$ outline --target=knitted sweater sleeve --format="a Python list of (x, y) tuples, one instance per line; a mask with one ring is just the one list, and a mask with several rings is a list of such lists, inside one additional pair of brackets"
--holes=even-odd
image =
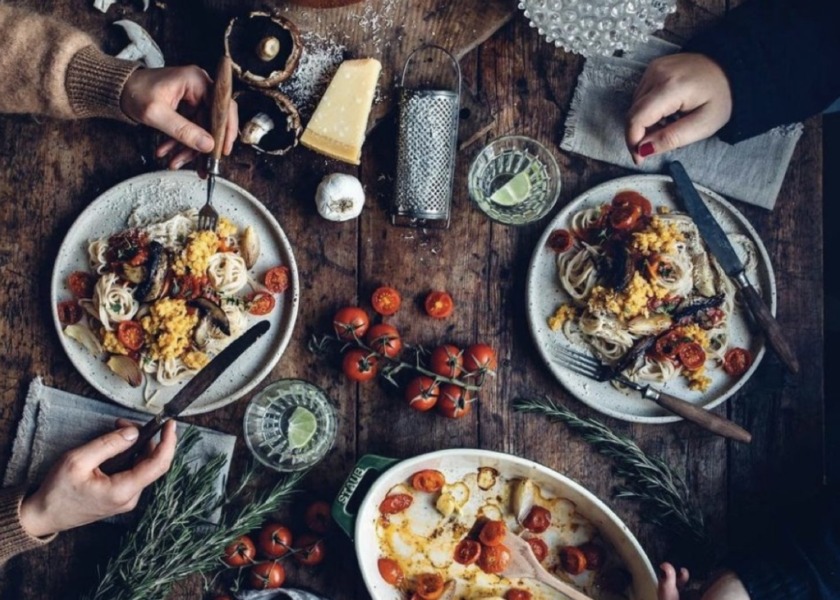
[(44, 538), (33, 537), (24, 530), (20, 522), (20, 506), (26, 490), (20, 488), (11, 488), (7, 489), (0, 489), (0, 566), (16, 555), (40, 547), (54, 539), (55, 535)]
[(0, 4), (0, 113), (32, 113), (67, 119), (90, 117), (106, 117), (129, 121), (120, 108), (120, 99), (125, 82), (139, 64), (108, 56), (100, 51), (89, 36), (61, 21)]

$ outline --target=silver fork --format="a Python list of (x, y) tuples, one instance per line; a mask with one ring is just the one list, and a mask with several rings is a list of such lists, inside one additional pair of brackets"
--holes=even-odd
[(207, 161), (208, 180), (207, 193), (207, 201), (198, 213), (198, 229), (203, 230), (216, 230), (219, 216), (211, 203), (215, 185), (215, 179), (220, 173), (220, 161), (222, 155), (232, 90), (232, 63), (230, 57), (224, 55), (219, 63), (213, 90), (213, 100), (211, 110), (211, 130), (214, 140), (214, 148)]
[(574, 372), (599, 382), (616, 381), (640, 393), (643, 398), (653, 401), (661, 407), (718, 435), (741, 442), (747, 443), (751, 442), (751, 433), (725, 418), (694, 405), (682, 399), (633, 381), (591, 356), (559, 346), (552, 348), (552, 356), (558, 363)]

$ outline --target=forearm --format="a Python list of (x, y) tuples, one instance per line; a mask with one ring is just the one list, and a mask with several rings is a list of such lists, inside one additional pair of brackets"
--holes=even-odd
[(97, 49), (92, 39), (84, 33), (60, 21), (0, 4), (0, 113), (32, 113), (61, 118), (106, 117), (127, 120), (120, 108), (120, 97), (125, 82), (138, 64), (107, 56)]
[(18, 488), (0, 490), (0, 566), (16, 555), (40, 547), (52, 540), (54, 536), (43, 538), (34, 537), (25, 530), (20, 519), (20, 509), (24, 491)]
[(725, 141), (734, 142), (751, 137), (780, 124), (802, 120), (823, 110), (840, 95), (840, 70), (835, 66), (840, 58), (840, 40), (834, 18), (834, 0), (751, 0), (728, 13), (724, 18), (689, 42), (684, 50), (705, 54), (717, 62), (726, 73), (732, 90), (733, 110), (729, 123), (718, 133)]

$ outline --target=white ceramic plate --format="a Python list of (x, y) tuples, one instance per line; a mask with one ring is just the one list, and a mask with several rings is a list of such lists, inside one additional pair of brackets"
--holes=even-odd
[[(187, 208), (200, 208), (206, 200), (206, 182), (190, 171), (162, 171), (138, 176), (121, 183), (102, 194), (85, 209), (72, 225), (60, 247), (54, 268), (51, 286), (52, 313), (58, 336), (71, 361), (84, 378), (101, 393), (117, 403), (141, 411), (154, 413), (184, 385), (161, 386), (147, 373), (145, 377), (151, 389), (160, 389), (151, 407), (144, 402), (143, 387), (133, 388), (75, 341), (63, 334), (56, 307), (58, 302), (72, 297), (66, 285), (68, 275), (74, 271), (90, 271), (87, 248), (90, 240), (110, 235), (126, 228), (128, 216), (136, 209), (164, 218)], [(267, 318), (271, 324), (271, 329), (230, 366), (215, 383), (182, 414), (189, 415), (211, 411), (237, 400), (254, 388), (275, 366), (289, 342), (297, 315), (300, 289), (297, 268), (290, 243), (276, 220), (258, 200), (245, 190), (226, 180), (217, 177), (213, 203), (220, 215), (228, 218), (240, 228), (251, 224), (260, 238), (261, 254), (251, 273), (261, 274), (273, 266), (285, 264), (291, 271), (291, 286), (283, 295), (275, 296), (278, 305)]]
[[(656, 579), (651, 565), (645, 553), (632, 533), (611, 509), (581, 485), (559, 473), (532, 461), (511, 455), (476, 449), (450, 449), (424, 454), (398, 463), (382, 474), (373, 484), (362, 501), (356, 516), (355, 533), (356, 552), (363, 578), (371, 596), (379, 600), (397, 600), (404, 597), (402, 593), (384, 581), (378, 571), (377, 560), (381, 555), (375, 526), (379, 513), (379, 505), (394, 485), (407, 482), (412, 474), (422, 469), (437, 469), (444, 473), (447, 481), (457, 481), (481, 467), (492, 467), (509, 479), (530, 478), (542, 489), (554, 496), (559, 496), (575, 502), (577, 511), (597, 528), (601, 535), (613, 548), (632, 577), (634, 598), (638, 600), (656, 598)], [(364, 474), (355, 473), (360, 481)]]
[[(551, 331), (546, 322), (559, 305), (569, 301), (569, 296), (561, 287), (556, 275), (556, 254), (545, 246), (550, 233), (559, 228), (569, 228), (570, 215), (582, 209), (609, 203), (618, 191), (635, 190), (650, 200), (654, 207), (665, 206), (675, 211), (685, 212), (675, 194), (671, 179), (663, 175), (635, 175), (606, 182), (582, 194), (569, 203), (548, 225), (538, 242), (529, 267), (526, 290), (529, 327), (539, 352), (557, 380), (579, 400), (599, 411), (617, 418), (635, 422), (658, 423), (674, 422), (680, 419), (632, 391), (623, 392), (606, 383), (599, 383), (571, 371), (552, 360), (553, 348), (563, 346), (589, 354), (589, 347), (573, 345), (561, 331)], [(752, 325), (746, 306), (737, 306), (730, 320), (730, 345), (748, 348), (754, 358), (752, 365), (744, 375), (737, 379), (729, 376), (720, 368), (708, 369), (706, 374), (713, 380), (706, 392), (691, 391), (684, 377), (678, 377), (659, 388), (709, 410), (722, 403), (740, 389), (754, 372), (765, 352), (763, 337), (751, 329)], [(739, 233), (747, 236), (756, 245), (758, 266), (747, 274), (775, 315), (777, 299), (774, 275), (768, 254), (756, 232), (740, 212), (718, 194), (700, 186), (695, 186), (726, 233)]]

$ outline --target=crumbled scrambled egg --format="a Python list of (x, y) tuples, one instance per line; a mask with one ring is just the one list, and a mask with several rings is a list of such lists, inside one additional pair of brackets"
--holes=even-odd
[(563, 304), (558, 307), (554, 314), (548, 318), (548, 325), (552, 331), (557, 331), (561, 329), (563, 325), (567, 320), (572, 319), (576, 316), (576, 311), (574, 307), (568, 304)]
[(204, 367), (209, 361), (209, 357), (206, 353), (198, 351), (190, 351), (185, 354), (182, 359), (185, 366), (194, 370), (198, 370)]
[(596, 286), (592, 291), (588, 300), (588, 310), (593, 313), (606, 311), (615, 315), (620, 319), (628, 320), (638, 316), (649, 316), (648, 300), (653, 299), (666, 299), (670, 293), (668, 289), (648, 282), (639, 272), (635, 272), (632, 279), (626, 289), (620, 292), (601, 286)]
[(129, 351), (119, 340), (113, 332), (102, 329), (102, 336), (101, 334), (103, 348), (108, 352), (112, 354), (128, 355)]
[(225, 240), (238, 234), (238, 229), (231, 221), (224, 217), (220, 217), (216, 230), (216, 232), (221, 240)]
[(188, 272), (193, 275), (202, 276), (206, 273), (211, 256), (217, 252), (219, 245), (219, 237), (216, 232), (210, 231), (195, 231), (189, 235), (186, 245), (180, 256), (174, 261), (173, 270), (177, 275), (182, 276)]
[(664, 222), (660, 219), (653, 217), (648, 227), (641, 231), (633, 234), (632, 247), (643, 254), (648, 255), (654, 253), (672, 253), (676, 251), (676, 243), (684, 240), (684, 236), (677, 228), (675, 224)]
[(694, 323), (680, 327), (680, 333), (686, 337), (688, 337), (702, 346), (705, 351), (709, 352), (709, 341), (708, 332), (695, 323)]
[(192, 333), (198, 322), (198, 314), (188, 314), (186, 300), (165, 298), (155, 302), (150, 309), (150, 315), (141, 319), (141, 325), (151, 339), (149, 346), (149, 355), (154, 360), (177, 358), (184, 354), (190, 347)]
[(710, 385), (712, 380), (705, 375), (705, 366), (703, 366), (693, 372), (686, 369), (683, 370), (683, 373), (688, 380), (688, 385), (689, 389), (702, 392), (706, 391)]

